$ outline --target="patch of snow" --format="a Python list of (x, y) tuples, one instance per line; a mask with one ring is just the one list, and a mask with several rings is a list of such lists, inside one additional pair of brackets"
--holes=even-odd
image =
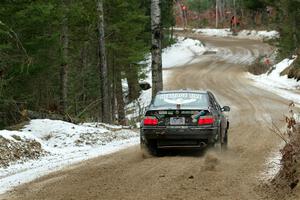
[(272, 39), (279, 38), (279, 32), (275, 31), (276, 30), (270, 31), (266, 31), (246, 30), (242, 30), (238, 32), (237, 31), (237, 35), (233, 35), (233, 32), (228, 28), (222, 29), (218, 29), (205, 28), (201, 29), (192, 29), (192, 31), (193, 31), (200, 34), (208, 36), (221, 37), (232, 37), (242, 39), (251, 39), (255, 40)]
[(13, 137), (11, 137), (15, 135), (21, 137), (23, 139), (27, 139), (32, 140), (36, 138), (31, 135), (29, 135), (25, 133), (17, 131), (3, 130), (0, 131), (0, 136), (4, 137), (5, 139), (10, 140), (16, 142), (18, 141)]
[(173, 27), (173, 30), (178, 31), (184, 31), (186, 29), (179, 27)]
[(285, 59), (280, 62), (272, 67), (273, 71), (272, 72), (268, 74), (268, 73), (256, 76), (249, 73), (248, 72), (248, 77), (253, 80), (254, 80), (256, 86), (274, 93), (282, 97), (291, 101), (293, 101), (297, 104), (299, 104), (300, 103), (300, 99), (299, 90), (296, 89), (299, 88), (300, 84), (296, 79), (291, 79), (286, 76), (288, 75), (282, 76), (280, 76), (280, 73), (286, 69), (288, 67), (295, 61), (296, 57), (291, 58), (293, 59)]
[(294, 113), (294, 115), (293, 116), (296, 122), (296, 123), (300, 123), (300, 113)]
[(282, 156), (279, 150), (277, 149), (282, 149), (285, 143), (281, 143), (278, 148), (274, 151), (269, 155), (265, 165), (266, 167), (264, 171), (262, 172), (262, 176), (258, 179), (265, 181), (265, 180), (268, 181), (272, 179), (277, 175), (280, 170), (281, 166), (281, 160)]
[(201, 29), (192, 29), (194, 32), (202, 34), (207, 36), (222, 37), (228, 37), (233, 34), (232, 33), (229, 28), (225, 29), (216, 29), (208, 28), (205, 28)]
[(102, 124), (92, 123), (88, 123), (77, 125), (70, 123), (57, 120), (52, 120), (44, 119), (42, 120), (33, 120), (25, 128), (20, 131), (10, 131), (4, 130), (0, 131), (0, 135), (10, 140), (16, 140), (11, 136), (16, 135), (22, 138), (33, 139), (41, 143), (42, 148), (48, 152), (48, 154), (36, 160), (30, 160), (23, 163), (15, 163), (6, 168), (0, 168), (0, 193), (3, 193), (20, 184), (26, 183), (49, 173), (63, 168), (74, 163), (102, 155), (108, 154), (116, 151), (139, 143), (139, 134), (131, 130), (123, 129), (119, 126), (113, 126)]
[(238, 33), (237, 37), (243, 39), (249, 38), (250, 39), (272, 39), (279, 38), (279, 32), (275, 31), (276, 30), (270, 31), (264, 31), (248, 30), (243, 30), (239, 32)]
[(163, 68), (168, 68), (185, 65), (188, 64), (197, 62), (197, 60), (201, 54), (202, 55), (206, 50), (206, 49), (202, 43), (198, 40), (196, 40), (188, 38), (179, 37), (177, 43), (174, 44), (167, 48), (163, 49), (162, 58), (162, 64)]
[(89, 127), (99, 128), (103, 127), (101, 128), (105, 128), (111, 130), (117, 130), (124, 129), (124, 128), (128, 129), (131, 127), (126, 126), (116, 125), (108, 124), (97, 122), (91, 122), (87, 123), (82, 123), (81, 125)]

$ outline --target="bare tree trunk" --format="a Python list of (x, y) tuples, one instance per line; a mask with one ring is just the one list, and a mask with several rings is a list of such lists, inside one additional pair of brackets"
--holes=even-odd
[(162, 54), (161, 46), (162, 34), (161, 21), (161, 17), (160, 0), (151, 0), (151, 21), (152, 41), (152, 45), (151, 49), (152, 59), (152, 97), (154, 97), (157, 93), (157, 92), (162, 90), (163, 89), (162, 70), (162, 61), (161, 52)]
[(112, 56), (111, 54), (111, 64), (108, 66), (111, 66), (111, 71), (112, 77), (111, 86), (112, 84), (111, 88), (112, 92), (111, 93), (111, 104), (112, 122), (115, 122), (116, 120), (115, 113), (116, 115), (116, 77), (117, 79), (116, 75), (116, 71), (119, 69), (116, 69), (115, 58), (115, 52), (111, 52)]
[[(236, 0), (234, 0), (234, 14), (236, 20), (237, 18), (236, 5)], [(237, 28), (237, 20), (235, 24), (234, 22), (234, 29), (236, 32)]]
[(122, 83), (121, 70), (116, 70), (116, 93), (117, 105), (118, 117), (118, 121), (120, 125), (125, 125), (125, 105), (124, 100), (122, 87)]
[(111, 123), (111, 111), (110, 113), (111, 108), (110, 93), (108, 81), (108, 70), (106, 56), (105, 42), (104, 23), (103, 1), (104, 0), (98, 0), (97, 7), (98, 15), (98, 22), (99, 42), (99, 67), (100, 79), (101, 89), (100, 93), (101, 99), (100, 108), (101, 106), (100, 112), (102, 112), (102, 116), (100, 117), (104, 123)]
[(62, 2), (64, 13), (62, 21), (62, 32), (61, 36), (62, 52), (62, 58), (60, 76), (60, 93), (61, 91), (60, 100), (61, 112), (65, 114), (68, 104), (67, 106), (68, 90), (68, 74), (69, 60), (68, 56), (69, 52), (69, 47), (68, 28), (68, 19), (67, 15), (68, 11), (68, 0), (63, 0)]
[(224, 0), (219, 0), (219, 4), (218, 8), (220, 20), (219, 20), (221, 23), (223, 27), (224, 24), (224, 15), (225, 17), (224, 11), (224, 7), (225, 5)]
[(216, 14), (215, 12), (216, 16), (216, 28), (218, 28), (219, 20), (219, 16), (218, 12), (219, 8), (218, 10), (219, 4), (219, 0), (216, 0), (216, 12), (215, 10)]
[(137, 68), (134, 64), (130, 64), (128, 68), (127, 66), (125, 69), (125, 74), (127, 79), (128, 85), (129, 94), (128, 92), (128, 98), (130, 102), (136, 100), (140, 95), (140, 89), (138, 77), (138, 73)]
[[(292, 14), (293, 18), (292, 16), (293, 30), (293, 38), (295, 48), (294, 46), (295, 51), (297, 51), (298, 42), (297, 35), (297, 22), (296, 13), (294, 13)], [(298, 52), (294, 52), (295, 54)]]

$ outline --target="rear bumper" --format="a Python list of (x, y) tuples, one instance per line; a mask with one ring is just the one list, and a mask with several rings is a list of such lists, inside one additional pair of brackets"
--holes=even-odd
[(158, 148), (170, 148), (174, 147), (179, 148), (196, 148), (203, 147), (203, 145), (213, 144), (217, 136), (218, 128), (216, 127), (187, 127), (143, 127), (141, 130), (141, 141), (146, 143), (151, 142), (156, 144)]

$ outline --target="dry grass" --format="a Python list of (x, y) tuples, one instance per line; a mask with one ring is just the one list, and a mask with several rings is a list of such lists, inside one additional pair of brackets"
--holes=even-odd
[(20, 123), (9, 127), (7, 127), (7, 130), (17, 131), (23, 129), (25, 126), (29, 124), (29, 121), (24, 121)]
[(263, 74), (269, 71), (271, 67), (271, 65), (265, 65), (262, 61), (262, 57), (258, 57), (260, 58), (257, 58), (255, 62), (252, 64), (248, 66), (248, 72), (253, 73), (251, 74), (258, 75)]
[(288, 75), (289, 78), (296, 78), (298, 82), (300, 79), (300, 69), (299, 67), (291, 66), (287, 68), (282, 72), (281, 73), (280, 75)]
[(286, 131), (282, 132), (273, 124), (274, 128), (271, 130), (278, 135), (286, 143), (284, 147), (280, 150), (282, 157), (280, 163), (281, 167), (279, 173), (275, 176), (271, 182), (273, 192), (275, 192), (277, 197), (280, 199), (290, 198), (294, 190), (299, 189), (300, 171), (300, 125), (296, 123), (296, 121), (294, 118), (294, 103), (292, 102), (289, 106), (289, 116), (285, 116), (286, 126)]

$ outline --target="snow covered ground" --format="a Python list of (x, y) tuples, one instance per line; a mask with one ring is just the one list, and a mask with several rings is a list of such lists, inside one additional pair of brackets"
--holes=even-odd
[(4, 130), (0, 131), (0, 136), (4, 137), (5, 139), (17, 142), (13, 136), (18, 135), (23, 139), (34, 140), (40, 143), (42, 147), (47, 153), (36, 160), (23, 160), (13, 164), (6, 168), (0, 168), (0, 193), (3, 193), (12, 188), (20, 184), (25, 183), (74, 163), (92, 158), (101, 155), (108, 154), (127, 147), (139, 143), (139, 135), (138, 133), (128, 129), (124, 129), (119, 126), (114, 126), (97, 123), (87, 123), (79, 125), (56, 120), (32, 120), (29, 125), (28, 125), (19, 131), (10, 131)]
[(233, 35), (233, 33), (229, 30), (231, 29), (193, 29), (194, 32), (202, 34), (207, 36), (224, 37), (233, 37), (243, 39), (252, 39), (256, 40), (269, 39), (277, 38), (279, 37), (279, 33), (276, 31), (265, 31), (247, 30), (242, 30), (237, 33), (237, 35)]
[(262, 172), (259, 177), (256, 177), (259, 179), (263, 181), (269, 181), (271, 180), (277, 175), (281, 168), (281, 163), (282, 155), (280, 151), (278, 150), (283, 148), (285, 144), (283, 141), (282, 143), (280, 143), (278, 147), (271, 152), (268, 156), (264, 165), (265, 167), (265, 168)]
[(300, 104), (300, 82), (299, 82), (295, 79), (291, 79), (286, 76), (288, 75), (282, 76), (280, 76), (280, 73), (286, 69), (288, 67), (295, 61), (296, 57), (295, 57), (291, 59), (285, 59), (280, 62), (272, 67), (274, 69), (269, 73), (268, 73), (256, 76), (249, 73), (248, 72), (248, 77), (253, 80), (254, 80), (254, 84), (259, 87), (274, 93), (282, 97), (291, 101), (293, 101), (297, 104)]
[[(237, 35), (233, 35), (229, 28), (221, 29), (205, 28), (201, 28), (203, 29), (191, 29), (192, 32), (193, 30), (193, 32), (208, 36), (221, 37), (231, 37), (243, 39), (250, 39), (257, 40), (270, 39), (277, 38), (279, 37), (279, 33), (276, 31), (266, 31), (246, 30), (242, 30), (237, 33)], [(174, 30), (182, 31), (185, 29), (180, 28), (175, 28)], [(190, 30), (190, 29), (186, 29), (189, 30)]]

